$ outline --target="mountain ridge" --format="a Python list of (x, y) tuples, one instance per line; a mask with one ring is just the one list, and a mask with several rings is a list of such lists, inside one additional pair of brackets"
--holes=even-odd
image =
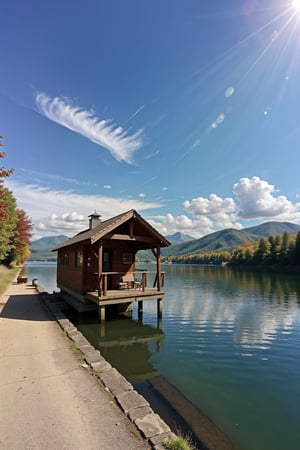
[(189, 242), (174, 244), (167, 248), (162, 248), (162, 256), (181, 256), (189, 254), (203, 253), (211, 251), (226, 250), (230, 250), (247, 242), (253, 243), (262, 238), (265, 237), (281, 235), (285, 232), (292, 234), (297, 233), (300, 229), (300, 225), (295, 224), (288, 222), (280, 222), (270, 221), (256, 226), (245, 228), (240, 230), (229, 228), (217, 231)]
[[(247, 242), (253, 243), (261, 238), (265, 237), (281, 235), (285, 232), (294, 234), (300, 231), (300, 225), (289, 222), (281, 222), (272, 221), (266, 222), (259, 225), (245, 228), (241, 230), (230, 228), (219, 230), (197, 239), (179, 232), (167, 236), (167, 239), (171, 241), (171, 246), (166, 248), (162, 248), (161, 253), (163, 257), (202, 253), (221, 250), (229, 250), (239, 246)], [(30, 247), (31, 254), (28, 260), (56, 260), (56, 253), (52, 253), (52, 249), (69, 238), (64, 235), (48, 236), (33, 241)], [(141, 260), (152, 258), (149, 252), (139, 254)]]

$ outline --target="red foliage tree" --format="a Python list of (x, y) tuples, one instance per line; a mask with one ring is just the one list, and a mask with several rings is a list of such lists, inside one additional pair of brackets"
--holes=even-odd
[(32, 235), (31, 231), (32, 227), (32, 224), (30, 219), (27, 215), (25, 211), (21, 209), (17, 209), (18, 220), (16, 226), (14, 241), (14, 247), (12, 253), (13, 258), (18, 264), (23, 263), (25, 259), (29, 256), (30, 253), (28, 247), (31, 243), (30, 239)]

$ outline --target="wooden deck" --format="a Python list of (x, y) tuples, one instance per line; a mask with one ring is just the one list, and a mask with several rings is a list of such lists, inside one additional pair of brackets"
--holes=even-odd
[(111, 290), (107, 290), (106, 295), (99, 296), (97, 291), (87, 293), (86, 298), (90, 301), (100, 306), (113, 305), (125, 303), (129, 303), (138, 302), (145, 300), (162, 299), (165, 293), (164, 291), (158, 291), (157, 288), (150, 288), (146, 287), (144, 291), (137, 289), (129, 289)]

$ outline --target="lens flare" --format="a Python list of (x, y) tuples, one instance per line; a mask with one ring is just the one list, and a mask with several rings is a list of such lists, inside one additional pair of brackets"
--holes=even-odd
[(292, 3), (292, 7), (296, 9), (298, 11), (300, 11), (300, 0), (294, 0)]

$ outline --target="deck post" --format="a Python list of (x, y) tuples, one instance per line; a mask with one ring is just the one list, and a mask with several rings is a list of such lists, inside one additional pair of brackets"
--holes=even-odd
[(160, 318), (162, 317), (162, 300), (164, 299), (160, 298), (158, 299), (157, 300), (157, 317)]
[(102, 241), (100, 241), (98, 251), (98, 296), (100, 297), (102, 294), (102, 286), (100, 286), (100, 284), (102, 273), (103, 268), (102, 264), (103, 256), (103, 245)]
[(103, 322), (100, 322), (100, 335), (101, 337), (105, 337), (105, 321), (101, 321)]
[(143, 301), (138, 301), (138, 319), (141, 320), (142, 320), (143, 314)]
[(105, 305), (99, 305), (99, 314), (100, 322), (106, 321), (105, 320)]
[(160, 246), (158, 246), (156, 252), (156, 258), (157, 276), (157, 290), (160, 291), (161, 287), (161, 270), (160, 253)]

